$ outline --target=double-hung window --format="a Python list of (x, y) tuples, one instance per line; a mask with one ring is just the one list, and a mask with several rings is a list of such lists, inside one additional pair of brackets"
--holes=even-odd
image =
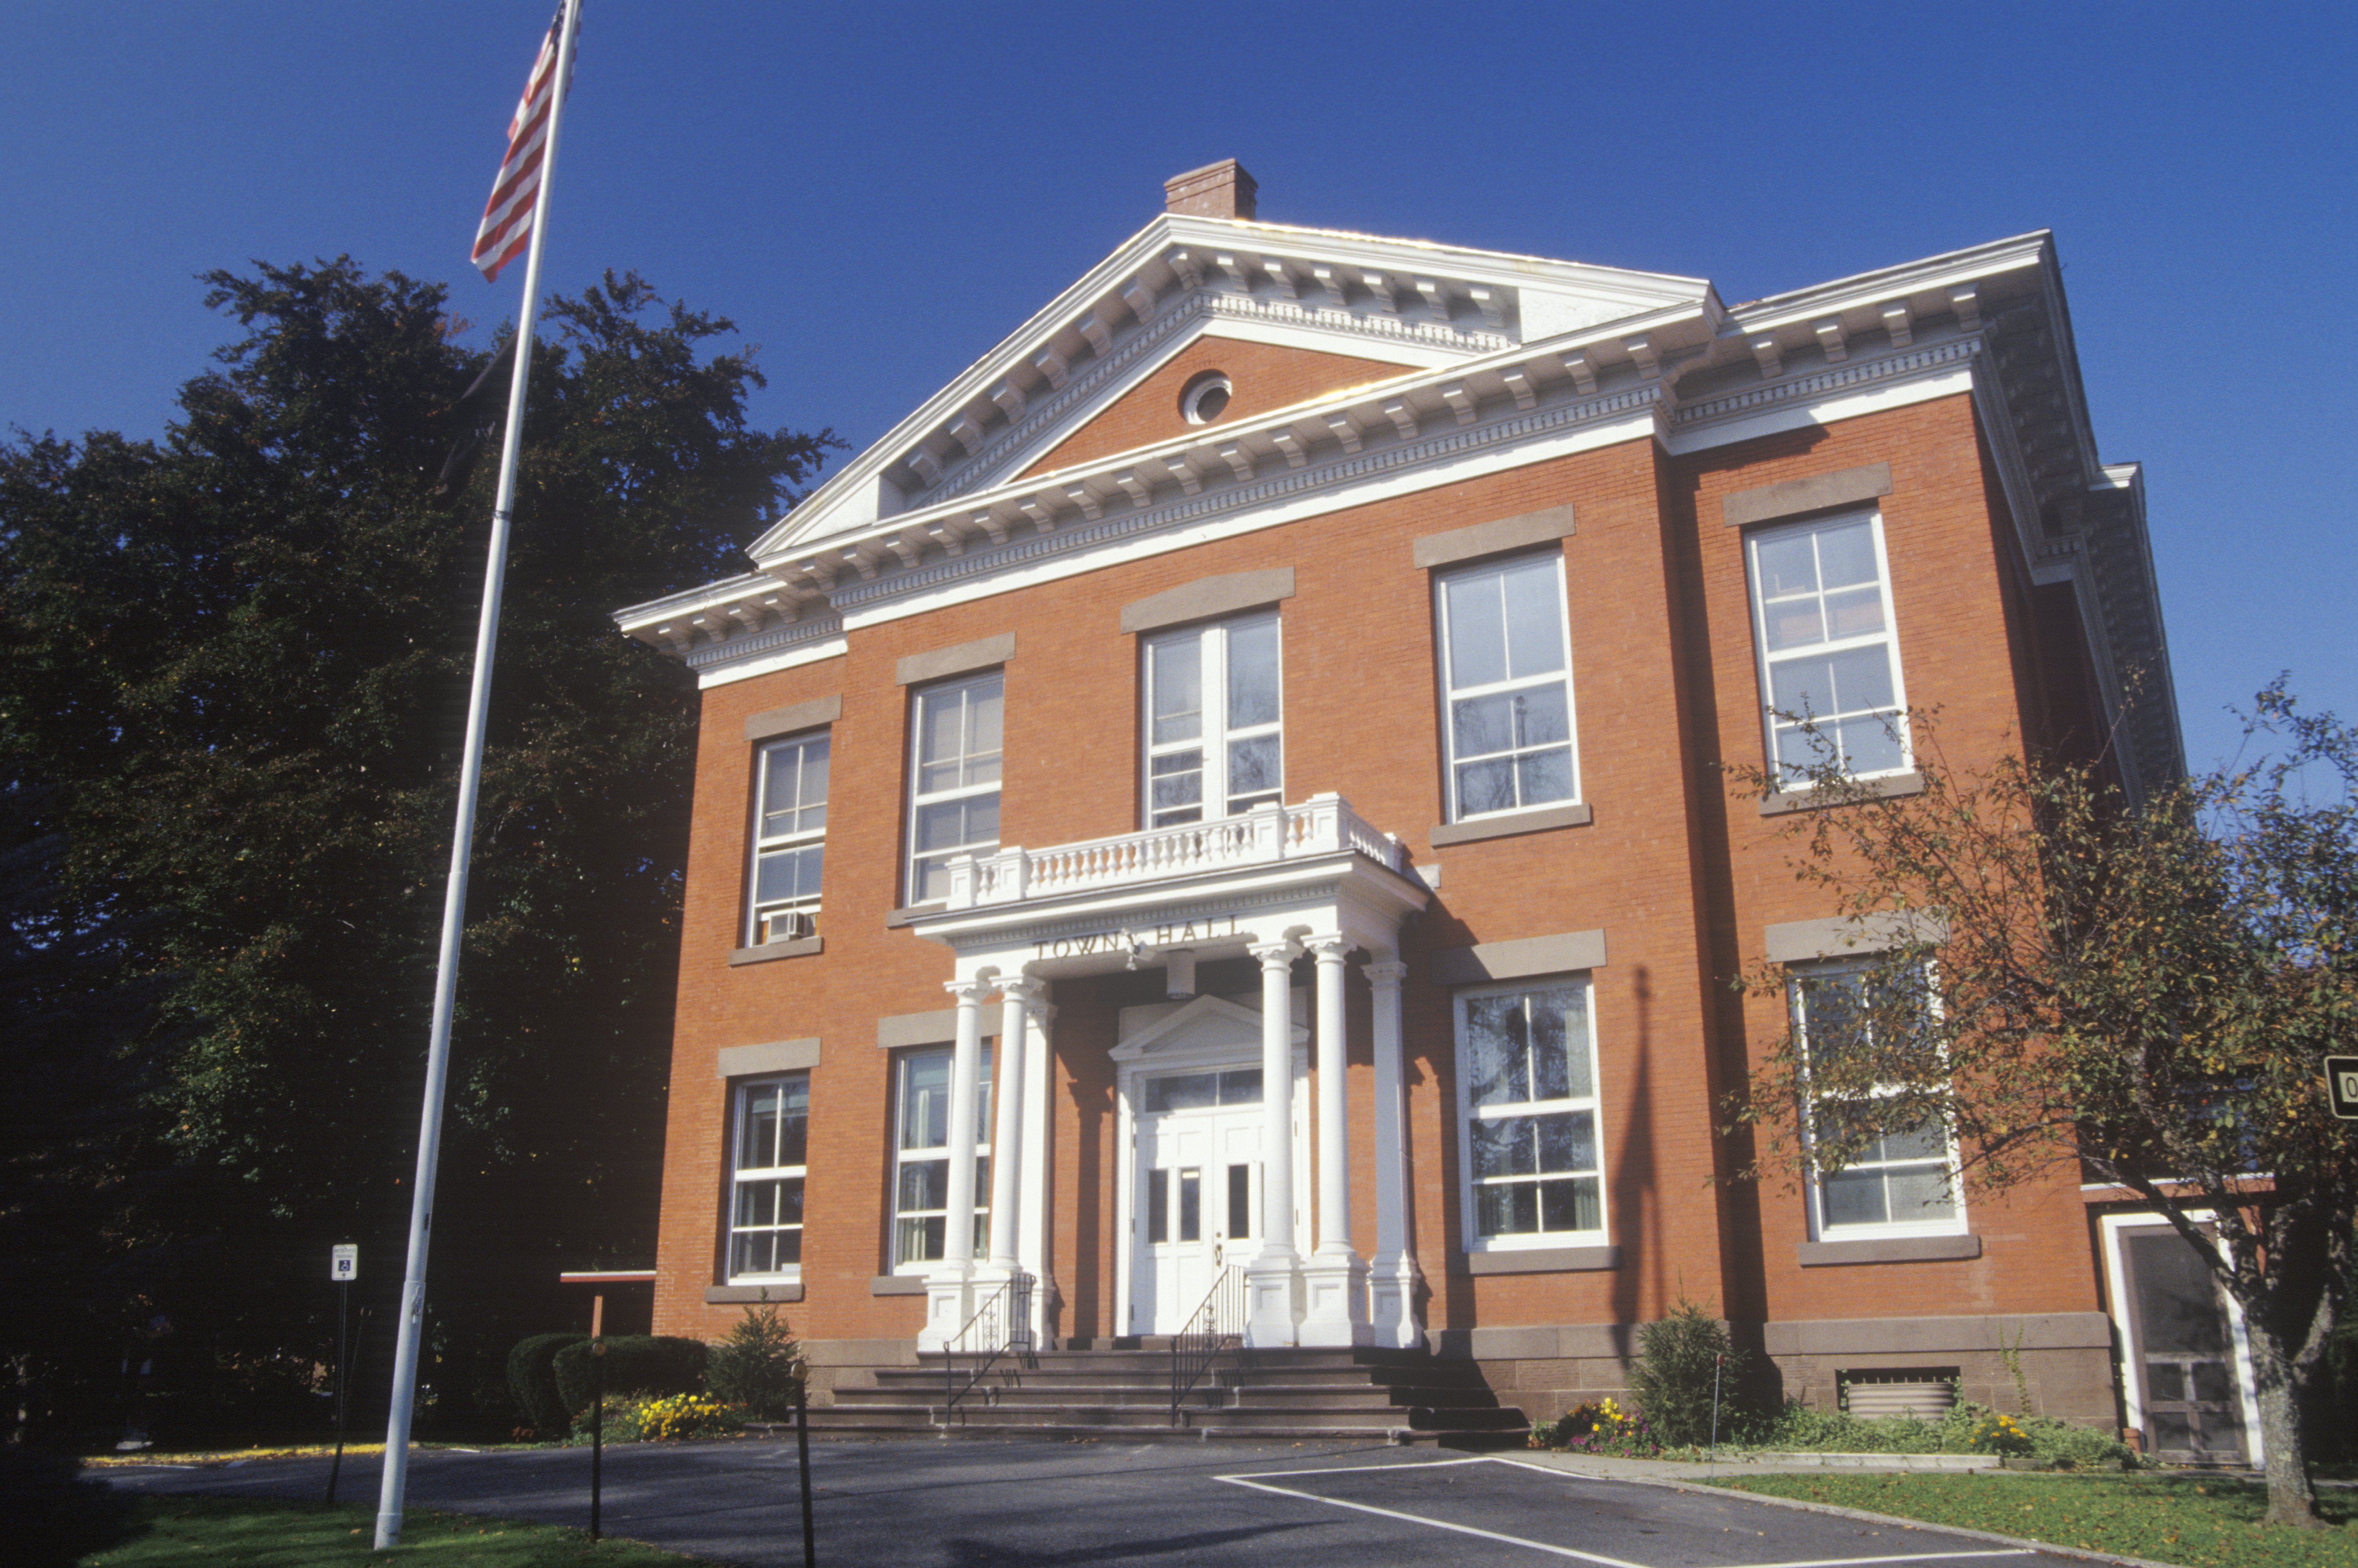
[(925, 688), (916, 694), (914, 706), (907, 901), (914, 905), (946, 899), (949, 889), (949, 862), (961, 854), (985, 855), (998, 849), (1000, 825), (1003, 673), (994, 672)]
[(1144, 809), (1148, 825), (1157, 828), (1239, 814), (1254, 806), (1281, 800), (1282, 785), (1282, 687), (1278, 616), (1264, 614), (1159, 634), (1146, 640), (1143, 650), (1146, 680)]
[(1746, 535), (1768, 750), (1781, 788), (1806, 787), (1809, 769), (1831, 763), (1848, 775), (1864, 778), (1906, 772), (1910, 765), (1904, 718), (1905, 707), (1880, 517), (1866, 513), (1759, 528)]
[(765, 742), (757, 754), (749, 941), (755, 945), (816, 935), (819, 907), (829, 754), (829, 735), (822, 731)]
[[(1936, 1004), (1921, 969), (1899, 973), (1870, 961), (1814, 966), (1798, 970), (1789, 979), (1789, 1003), (1812, 1080), (1808, 1131), (1812, 1152), (1813, 1227), (1819, 1238), (1960, 1233), (1964, 1220), (1957, 1195), (1955, 1151), (1944, 1119), (1937, 1113), (1866, 1139), (1847, 1162), (1838, 1166), (1819, 1152), (1824, 1143), (1862, 1126), (1859, 1109), (1897, 1091), (1887, 1085), (1846, 1083), (1840, 1091), (1828, 1087), (1830, 1080), (1860, 1076), (1844, 1070), (1845, 1055), (1872, 1051), (1875, 1063), (1890, 1064), (1894, 1044), (1909, 1055), (1911, 1023)], [(1927, 1071), (1939, 1071), (1937, 1051), (1923, 1046)]]
[(796, 1073), (743, 1082), (736, 1086), (728, 1260), (728, 1274), (732, 1281), (798, 1278), (803, 1229), (808, 1116), (808, 1074)]
[(1606, 1226), (1589, 982), (1581, 977), (1540, 984), (1460, 992), (1455, 1000), (1461, 1117), (1465, 1138), (1464, 1230), (1467, 1251), (1544, 1245), (1605, 1243)]
[[(897, 1060), (893, 1189), (892, 1263), (895, 1270), (914, 1271), (945, 1258), (948, 1215), (949, 1141), (952, 1053), (947, 1047), (905, 1052)], [(980, 1060), (977, 1100), (975, 1203), (968, 1222), (973, 1227), (976, 1258), (988, 1254), (988, 1195), (990, 1191), (990, 1058), (987, 1052)]]
[(1552, 552), (1474, 567), (1438, 577), (1435, 586), (1444, 696), (1449, 818), (1457, 821), (1578, 799), (1562, 555)]

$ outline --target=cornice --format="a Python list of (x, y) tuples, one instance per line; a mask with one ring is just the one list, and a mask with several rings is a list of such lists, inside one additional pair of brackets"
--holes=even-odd
[(1084, 402), (1063, 395), (1076, 378), (1101, 389), (1120, 373), (1099, 376), (1097, 366), (1179, 308), (1208, 309), (1214, 319), (1279, 323), (1361, 344), (1477, 355), (1525, 337), (1524, 302), (1534, 290), (1553, 299), (1542, 337), (1574, 325), (1563, 306), (1577, 299), (1582, 325), (1701, 303), (1714, 329), (1724, 310), (1704, 280), (1332, 232), (1165, 214), (1154, 220), (817, 489), (752, 547), (756, 557), (792, 547), (846, 507), (872, 518), (903, 510), (870, 487), (888, 486), (898, 500), (971, 492), (1035, 448)]
[(1224, 321), (1306, 329), (1347, 341), (1389, 348), (1402, 346), (1455, 353), (1469, 359), (1511, 348), (1516, 341), (1505, 332), (1478, 331), (1460, 326), (1356, 314), (1345, 309), (1307, 308), (1291, 301), (1268, 300), (1205, 287), (1164, 307), (1150, 323), (1128, 335), (1115, 348), (1044, 400), (1028, 400), (1023, 416), (990, 438), (972, 456), (946, 469), (916, 508), (948, 502), (987, 486), (1022, 466), (1025, 459), (1067, 435), (1066, 422), (1102, 395), (1121, 390), (1115, 383), (1139, 380), (1197, 326)]
[(935, 560), (870, 581), (841, 584), (829, 597), (840, 613), (857, 622), (866, 610), (893, 599), (921, 594), (958, 579), (987, 575), (1034, 561), (1089, 550), (1115, 541), (1195, 525), (1226, 514), (1270, 506), (1444, 461), (1454, 461), (1481, 449), (1514, 446), (1656, 408), (1662, 399), (1659, 383), (1599, 395), (1562, 406), (1404, 440), (1253, 479), (1067, 525), (979, 553)]
[(1820, 401), (1831, 395), (1969, 365), (1980, 349), (1978, 338), (1967, 337), (1853, 362), (1848, 361), (1812, 372), (1786, 374), (1760, 384), (1680, 405), (1673, 418), (1679, 427), (1692, 427), (1750, 416), (1785, 405)]

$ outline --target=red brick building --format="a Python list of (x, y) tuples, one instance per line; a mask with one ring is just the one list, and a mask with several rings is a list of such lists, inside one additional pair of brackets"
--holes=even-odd
[[(2101, 463), (2090, 434), (2053, 243), (2041, 232), (1730, 308), (1706, 281), (1257, 222), (1249, 177), (1229, 163), (1174, 180), (1166, 211), (750, 546), (752, 572), (620, 614), (622, 629), (687, 661), (705, 690), (654, 1309), (660, 1331), (718, 1336), (751, 1299), (782, 1299), (822, 1368), (905, 1360), (951, 1336), (1012, 1279), (1044, 1344), (1095, 1345), (1176, 1331), (1233, 1270), (1247, 1344), (1412, 1347), (1477, 1362), (1501, 1398), (1544, 1417), (1578, 1394), (1622, 1388), (1634, 1329), (1684, 1297), (1716, 1304), (1806, 1398), (1952, 1373), (1986, 1397), (2015, 1344), (2045, 1410), (2109, 1426), (2145, 1396), (2115, 1369), (2137, 1316), (2115, 1302), (2122, 1248), (2069, 1180), (1995, 1197), (1955, 1184), (1937, 1137), (1789, 1194), (1730, 1183), (1713, 1108), (1784, 1020), (1726, 982), (1764, 957), (1834, 985), (1849, 933), (1790, 874), (1777, 821), (1810, 797), (1732, 795), (1722, 764), (1774, 764), (1798, 743), (1770, 709), (1810, 710), (1878, 788), (1915, 788), (1903, 710), (1938, 706), (1952, 762), (2021, 744), (2093, 756), (2102, 737), (2132, 792), (2182, 767), (2136, 466)], [(2158, 700), (2123, 702), (2132, 668)]]

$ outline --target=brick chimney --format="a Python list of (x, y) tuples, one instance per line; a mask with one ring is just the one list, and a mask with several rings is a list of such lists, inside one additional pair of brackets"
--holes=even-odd
[(1256, 215), (1257, 181), (1234, 158), (1228, 158), (1180, 174), (1165, 181), (1166, 211), (1172, 213), (1223, 219), (1252, 220)]

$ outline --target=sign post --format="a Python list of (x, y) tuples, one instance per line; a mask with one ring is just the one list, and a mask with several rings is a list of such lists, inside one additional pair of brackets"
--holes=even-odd
[(335, 1403), (337, 1434), (336, 1448), (327, 1485), (326, 1502), (333, 1506), (345, 1442), (350, 1378), (349, 1322), (349, 1290), (357, 1276), (358, 1249), (355, 1244), (338, 1244), (331, 1247), (330, 1279), (338, 1286), (338, 1346)]
[(2358, 1119), (2358, 1056), (2342, 1056), (2328, 1055), (2322, 1059), (2331, 1110), (2335, 1117), (2345, 1119)]

